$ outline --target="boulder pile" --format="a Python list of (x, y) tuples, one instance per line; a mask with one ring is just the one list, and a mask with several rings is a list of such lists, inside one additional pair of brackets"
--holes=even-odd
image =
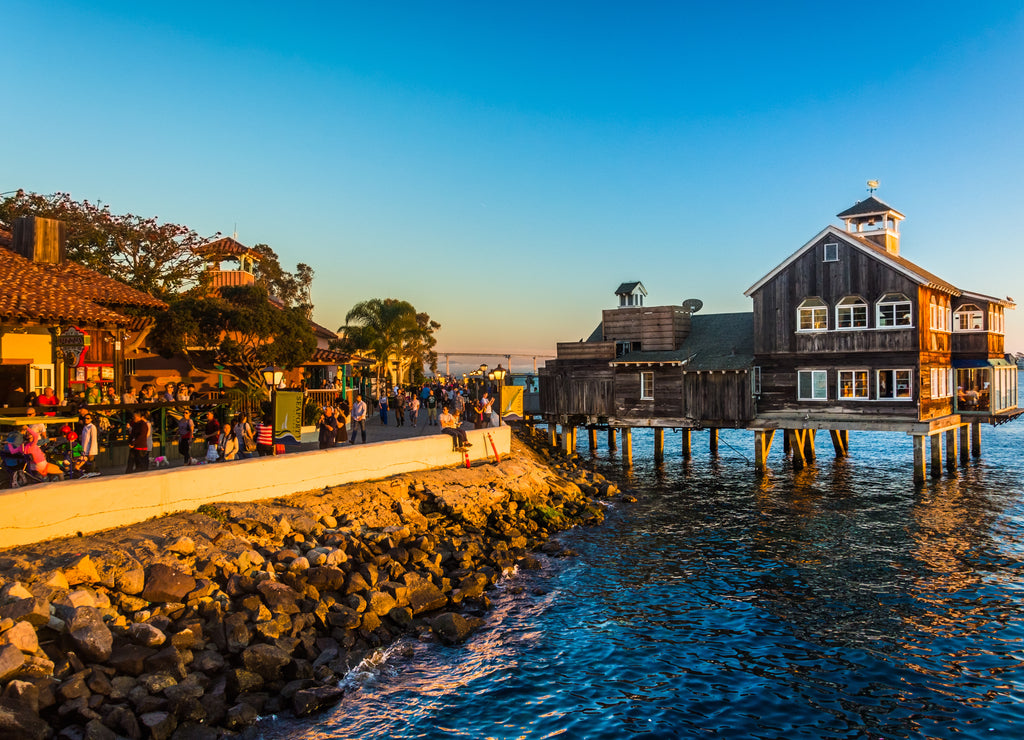
[(409, 633), (451, 645), (460, 643), (481, 625), (491, 603), (487, 592), (496, 579), (518, 567), (535, 568), (539, 562), (530, 552), (544, 545), (547, 555), (561, 552), (549, 535), (567, 527), (600, 522), (604, 514), (592, 497), (615, 495), (615, 485), (544, 444), (539, 436), (519, 433), (510, 459), (465, 470), (441, 470), (307, 493), (258, 504), (222, 504), (96, 535), (25, 547), (0, 553), (0, 738), (219, 738), (239, 734), (260, 716), (289, 712), (304, 717), (341, 700), (340, 680), (371, 651)]

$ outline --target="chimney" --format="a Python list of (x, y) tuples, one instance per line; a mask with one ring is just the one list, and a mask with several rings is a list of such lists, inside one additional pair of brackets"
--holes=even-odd
[(17, 218), (13, 225), (12, 251), (28, 259), (38, 263), (61, 265), (66, 258), (67, 226), (63, 221), (33, 216)]

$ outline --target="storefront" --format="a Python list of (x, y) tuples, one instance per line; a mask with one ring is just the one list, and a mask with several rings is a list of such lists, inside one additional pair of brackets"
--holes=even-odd
[(1018, 374), (1016, 365), (1001, 359), (986, 359), (984, 360), (957, 360), (953, 363), (956, 376), (957, 393), (955, 411), (962, 414), (994, 414), (1016, 407), (1018, 396)]

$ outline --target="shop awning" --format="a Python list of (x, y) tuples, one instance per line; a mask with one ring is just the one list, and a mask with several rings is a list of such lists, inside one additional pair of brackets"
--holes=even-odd
[(1015, 365), (1001, 358), (994, 359), (967, 359), (953, 360), (952, 365), (955, 369), (974, 369), (996, 367), (1016, 367)]

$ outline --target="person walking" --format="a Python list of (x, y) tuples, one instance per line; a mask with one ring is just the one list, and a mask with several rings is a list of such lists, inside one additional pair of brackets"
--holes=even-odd
[(178, 449), (184, 461), (184, 465), (188, 466), (192, 465), (191, 446), (195, 431), (195, 425), (191, 415), (191, 409), (186, 407), (182, 411), (182, 417), (178, 422), (177, 432), (178, 434)]
[(216, 450), (221, 432), (221, 425), (215, 418), (213, 410), (206, 413), (206, 420), (204, 430), (204, 437), (206, 444), (206, 457), (209, 462), (218, 459), (211, 454), (210, 449)]
[(238, 440), (239, 448), (239, 457), (244, 460), (249, 458), (256, 449), (256, 444), (253, 434), (253, 430), (248, 420), (247, 414), (242, 413), (237, 418), (234, 427), (235, 435)]
[(410, 402), (410, 415), (411, 425), (413, 428), (417, 428), (418, 419), (418, 415), (420, 408), (420, 400), (418, 395), (414, 393)]
[(378, 401), (380, 418), (383, 426), (388, 426), (388, 399), (385, 391), (380, 394)]
[(392, 405), (396, 421), (396, 426), (399, 427), (404, 426), (405, 420), (405, 407), (404, 394), (401, 390), (397, 390), (393, 398)]
[(125, 474), (137, 471), (147, 471), (149, 466), (149, 456), (147, 440), (149, 435), (149, 424), (145, 419), (142, 411), (137, 410), (132, 413), (132, 421), (129, 427), (129, 454)]
[(361, 395), (357, 394), (355, 402), (352, 408), (352, 413), (351, 417), (352, 429), (350, 440), (350, 445), (355, 443), (357, 431), (361, 433), (362, 442), (366, 443), (366, 430), (365, 426), (367, 414), (367, 405), (362, 399)]
[(217, 444), (218, 456), (218, 461), (232, 461), (236, 459), (239, 449), (238, 440), (231, 424), (225, 423), (222, 428)]
[(435, 395), (433, 390), (430, 389), (426, 402), (428, 413), (428, 420), (427, 425), (430, 426), (437, 425), (438, 421), (437, 406), (437, 398)]
[(93, 421), (92, 413), (87, 413), (84, 418), (85, 423), (80, 436), (80, 441), (82, 449), (82, 456), (84, 459), (83, 468), (83, 472), (87, 474), (94, 474), (94, 462), (99, 450), (98, 441), (98, 431)]

